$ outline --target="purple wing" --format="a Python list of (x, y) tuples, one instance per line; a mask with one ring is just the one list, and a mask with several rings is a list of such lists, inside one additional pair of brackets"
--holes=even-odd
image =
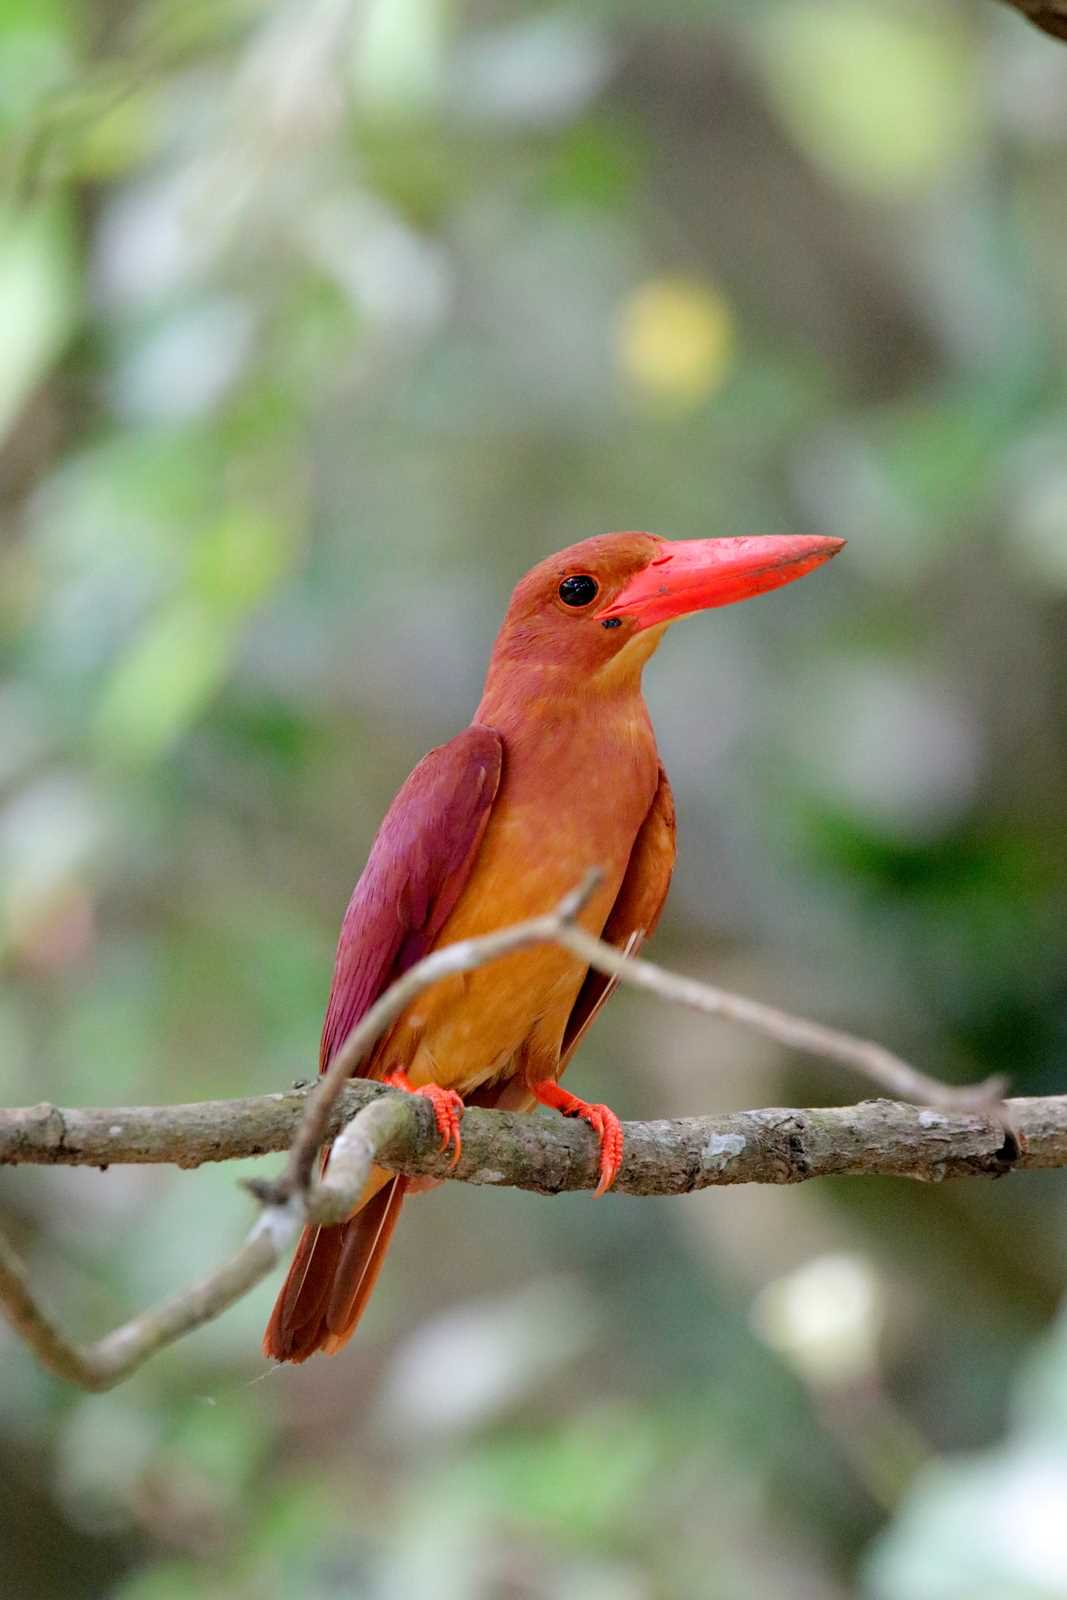
[(429, 752), (406, 780), (385, 816), (343, 919), (320, 1049), (320, 1067), (323, 1071), (352, 1028), (389, 984), (429, 951), (462, 892), (486, 827), (501, 776), (502, 743), (495, 730), (474, 723), (448, 743)]

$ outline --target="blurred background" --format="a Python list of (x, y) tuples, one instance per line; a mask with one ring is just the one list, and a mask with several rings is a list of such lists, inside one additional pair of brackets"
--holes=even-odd
[[(528, 5), (414, 0), (0, 0), (0, 629), (0, 1092), (9, 1104), (158, 1102), (271, 1090), (312, 1072), (336, 929), (381, 813), (414, 761), (468, 720), (511, 584), (542, 555), (593, 532), (642, 527), (672, 537), (811, 530), (848, 538), (847, 555), (810, 583), (676, 628), (648, 672), (647, 692), (680, 810), (680, 872), (653, 954), (663, 963), (877, 1038), (949, 1080), (1007, 1071), (1018, 1094), (1066, 1089), (1067, 50), (991, 0), (799, 0)], [(341, 1357), (268, 1373), (257, 1349), (274, 1282), (108, 1395), (88, 1398), (52, 1381), (0, 1330), (0, 1520), (6, 1595), (137, 1600), (355, 1596), (372, 1600), (934, 1599), (1067, 1596), (1066, 1186), (1053, 1172), (933, 1188), (868, 1180), (705, 1192), (684, 1201), (529, 1197), (453, 1186), (411, 1205), (367, 1322)], [(243, 1168), (4, 1172), (2, 1223), (65, 1324), (90, 1338), (217, 1261), (250, 1222)], [(632, 1117), (862, 1098), (867, 1086), (737, 1031), (621, 994), (583, 1047), (574, 1087)]]

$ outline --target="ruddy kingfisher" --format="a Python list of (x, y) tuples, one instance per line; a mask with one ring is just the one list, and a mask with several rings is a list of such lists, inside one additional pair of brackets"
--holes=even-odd
[[(539, 563), (517, 584), (493, 649), (483, 694), (470, 726), (423, 758), (403, 785), (383, 820), (343, 919), (321, 1041), (320, 1066), (324, 1070), (364, 1012), (395, 979), (429, 951), (545, 913), (596, 864), (603, 876), (579, 916), (584, 928), (621, 948), (634, 949), (653, 932), (665, 901), (675, 858), (675, 811), (641, 689), (642, 670), (670, 625), (685, 615), (739, 601), (788, 584), (835, 556), (845, 541), (815, 535), (668, 540), (640, 531), (588, 538)], [(464, 1105), (528, 1110), (538, 1102), (589, 1122), (600, 1140), (600, 1194), (613, 1184), (623, 1155), (620, 1121), (606, 1105), (588, 1103), (562, 1087), (559, 1079), (614, 985), (568, 952), (545, 944), (437, 983), (411, 1003), (364, 1061), (361, 1072), (431, 1099), (442, 1138), (458, 1154)], [(349, 1339), (371, 1294), (411, 1180), (376, 1167), (354, 1213), (339, 1226), (306, 1228), (264, 1336), (264, 1353), (278, 1361), (302, 1362), (317, 1350), (334, 1353)]]

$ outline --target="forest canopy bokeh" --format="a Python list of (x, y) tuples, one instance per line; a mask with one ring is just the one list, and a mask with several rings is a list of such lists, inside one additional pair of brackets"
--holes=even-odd
[[(816, 580), (676, 628), (647, 673), (648, 697), (679, 806), (681, 870), (652, 954), (673, 967), (872, 1036), (954, 1082), (1006, 1071), (1019, 1094), (1067, 1090), (1067, 718), (1067, 49), (991, 1), (805, 0), (462, 6), (439, 0), (0, 0), (0, 628), (0, 1093), (7, 1104), (158, 1102), (269, 1091), (312, 1074), (337, 924), (382, 812), (411, 764), (468, 720), (511, 583), (543, 554), (594, 532), (641, 527), (674, 538), (792, 530), (846, 537), (848, 551)], [(257, 1347), (273, 1283), (105, 1396), (70, 1392), (0, 1329), (0, 1539), (10, 1600), (194, 1600), (425, 1596), (429, 1600), (844, 1600), (1052, 1600), (1067, 1593), (1066, 1182), (1051, 1172), (933, 1187), (869, 1180), (706, 1192), (683, 1201), (536, 1197), (451, 1185), (411, 1206), (368, 1320), (342, 1356), (267, 1374)], [(64, 1324), (89, 1338), (216, 1262), (251, 1219), (241, 1164), (206, 1169), (12, 1170), (0, 1175), (2, 1222)], [(572, 1069), (575, 1088), (631, 1117), (860, 1098), (866, 1086), (736, 1031), (626, 993), (612, 1002)]]

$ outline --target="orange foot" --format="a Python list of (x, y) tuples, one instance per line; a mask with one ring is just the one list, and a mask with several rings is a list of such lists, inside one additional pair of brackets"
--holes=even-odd
[(461, 1096), (455, 1091), (432, 1083), (419, 1087), (413, 1085), (405, 1072), (399, 1070), (385, 1077), (384, 1082), (403, 1091), (425, 1097), (432, 1105), (437, 1127), (441, 1136), (441, 1149), (446, 1150), (452, 1146), (453, 1153), (450, 1165), (454, 1168), (460, 1159), (462, 1148), (460, 1126), (465, 1107)]
[(600, 1196), (613, 1185), (621, 1167), (623, 1151), (623, 1135), (620, 1120), (607, 1105), (586, 1102), (562, 1088), (552, 1079), (530, 1085), (530, 1091), (539, 1102), (558, 1110), (568, 1116), (580, 1117), (588, 1123), (597, 1135), (600, 1145), (600, 1176), (595, 1195)]

